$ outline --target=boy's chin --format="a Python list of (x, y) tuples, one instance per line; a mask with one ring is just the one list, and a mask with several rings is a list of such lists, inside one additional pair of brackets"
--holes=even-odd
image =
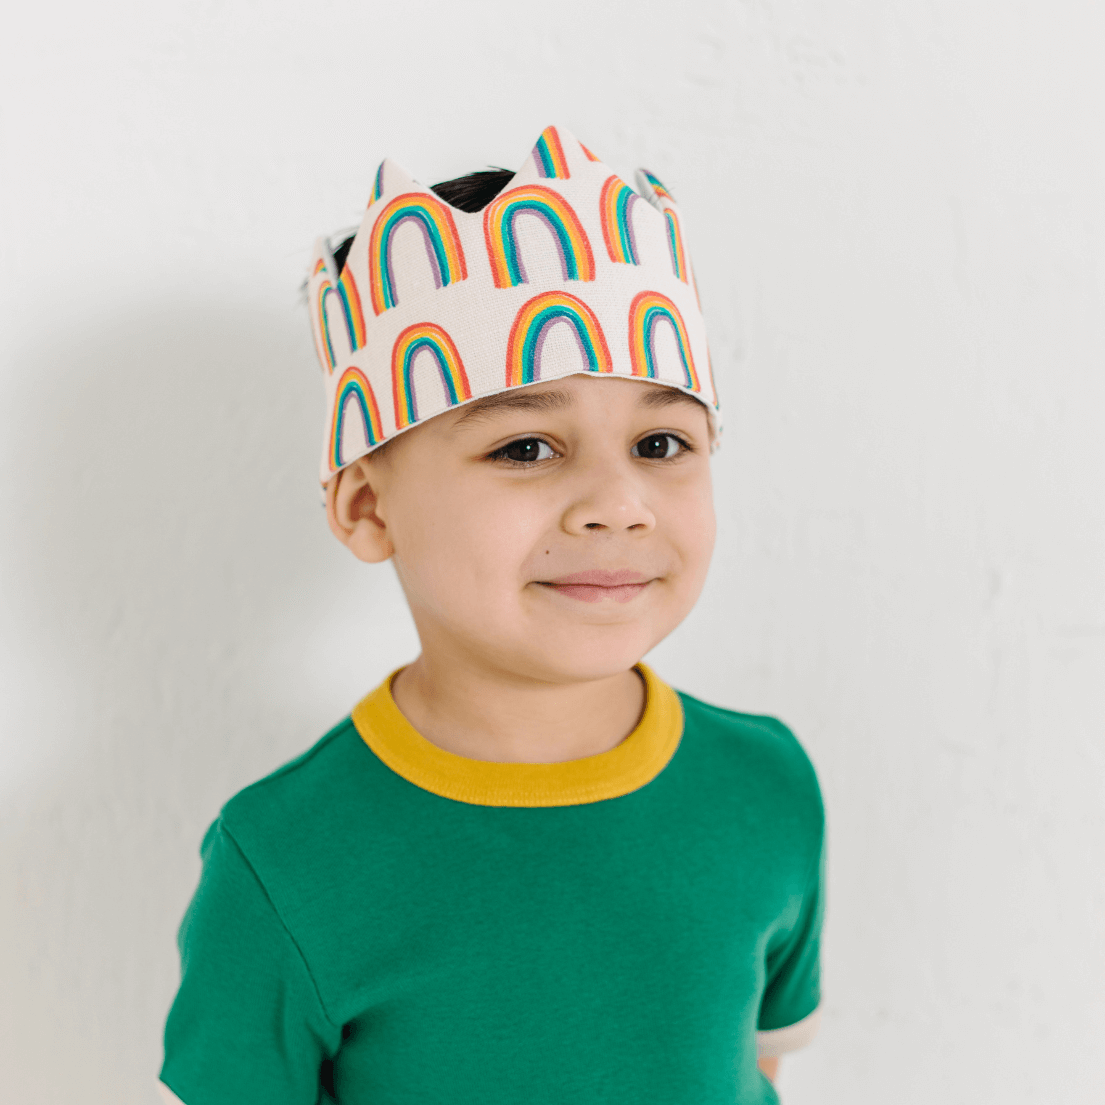
[(501, 662), (520, 676), (556, 683), (590, 682), (613, 677), (630, 670), (658, 643), (652, 634), (637, 633), (603, 634), (583, 633), (576, 635), (556, 634), (553, 640), (546, 639), (539, 647), (525, 646), (510, 650)]

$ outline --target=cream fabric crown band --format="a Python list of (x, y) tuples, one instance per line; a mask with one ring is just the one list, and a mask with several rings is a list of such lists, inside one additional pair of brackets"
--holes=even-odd
[(669, 192), (653, 174), (639, 169), (635, 192), (562, 127), (549, 126), (506, 188), (480, 212), (466, 213), (450, 206), (389, 159), (380, 164), (364, 218), (339, 275), (328, 240), (319, 238), (310, 268), (308, 291), (313, 331), (326, 389), (326, 419), (320, 476), (324, 484), (340, 469), (401, 432), (456, 405), (514, 388), (584, 372), (652, 380), (687, 391), (706, 404), (715, 440), (720, 424), (704, 325), (685, 241), (682, 217)]

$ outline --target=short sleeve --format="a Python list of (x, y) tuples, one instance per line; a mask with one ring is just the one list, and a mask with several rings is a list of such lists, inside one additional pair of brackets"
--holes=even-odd
[(820, 947), (824, 906), (825, 851), (823, 838), (818, 858), (811, 872), (795, 922), (768, 952), (766, 985), (760, 1008), (757, 1038), (760, 1055), (775, 1055), (802, 1047), (811, 1040), (818, 1024), (818, 1011), (821, 999), (820, 980)]
[(320, 1068), (340, 1044), (340, 1030), (330, 1022), (301, 951), (278, 915), (255, 871), (221, 820), (208, 830), (202, 848), (203, 868), (200, 883), (179, 930), (182, 981), (166, 1022), (161, 1082), (187, 1105), (316, 1105), (320, 1092)]

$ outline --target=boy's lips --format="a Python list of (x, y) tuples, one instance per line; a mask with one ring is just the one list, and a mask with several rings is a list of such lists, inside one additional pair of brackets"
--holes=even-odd
[(592, 603), (610, 600), (622, 603), (630, 601), (644, 590), (655, 577), (646, 576), (639, 572), (629, 570), (615, 571), (594, 569), (567, 575), (546, 581), (537, 581), (542, 585), (573, 599)]

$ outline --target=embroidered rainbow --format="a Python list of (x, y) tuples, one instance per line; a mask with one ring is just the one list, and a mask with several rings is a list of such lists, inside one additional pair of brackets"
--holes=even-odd
[(373, 185), (368, 202), (368, 207), (380, 199), (383, 191), (383, 175), (384, 163), (381, 162), (375, 175)]
[(611, 261), (635, 265), (639, 264), (632, 220), (632, 206), (639, 198), (636, 192), (616, 176), (610, 176), (604, 184), (600, 196), (600, 216), (607, 251)]
[(687, 272), (688, 268), (679, 217), (672, 208), (665, 208), (663, 213), (667, 224), (667, 239), (674, 273), (684, 284), (688, 282)]
[(363, 373), (357, 367), (348, 367), (340, 378), (335, 393), (335, 401), (331, 427), (328, 459), (332, 473), (347, 463), (342, 454), (343, 429), (348, 410), (351, 404), (356, 406), (360, 414), (367, 446), (375, 446), (384, 438), (379, 409), (371, 385)]
[(595, 372), (611, 372), (613, 367), (610, 352), (598, 319), (593, 310), (580, 299), (567, 292), (545, 292), (530, 300), (520, 309), (512, 327), (508, 342), (505, 383), (509, 387), (533, 383), (540, 379), (541, 355), (549, 328), (560, 322), (566, 322), (576, 342), (586, 369)]
[(639, 170), (652, 187), (655, 193), (660, 197), (675, 203), (674, 198), (663, 183), (652, 173), (645, 169)]
[(543, 131), (534, 148), (534, 158), (539, 175), (543, 178), (568, 179), (570, 174), (563, 148), (555, 126), (549, 126)]
[(527, 282), (526, 270), (518, 250), (515, 223), (521, 214), (531, 214), (540, 219), (550, 231), (557, 249), (564, 280), (592, 281), (595, 277), (594, 260), (589, 240), (577, 215), (568, 203), (557, 192), (540, 185), (530, 185), (512, 189), (499, 195), (485, 208), (484, 234), (496, 288), (512, 287)]
[(657, 378), (655, 359), (655, 331), (659, 322), (666, 322), (671, 328), (676, 338), (686, 378), (686, 385), (691, 390), (700, 391), (700, 384), (695, 368), (688, 335), (679, 310), (669, 298), (653, 291), (645, 291), (638, 294), (631, 303), (629, 315), (629, 343), (633, 376)]
[(392, 242), (396, 230), (405, 223), (413, 223), (421, 231), (435, 284), (439, 288), (467, 278), (467, 272), (463, 250), (454, 219), (448, 207), (434, 196), (421, 193), (406, 193), (393, 199), (382, 209), (373, 226), (368, 249), (368, 263), (372, 306), (376, 316), (398, 303), (392, 260)]
[[(355, 352), (365, 344), (365, 324), (360, 297), (349, 266), (342, 270), (336, 288), (327, 276), (321, 281), (317, 289), (316, 310), (318, 325), (320, 361), (332, 372), (337, 361), (331, 329), (329, 302), (331, 296), (335, 297), (340, 307), (351, 352)], [(314, 275), (325, 269), (325, 263), (320, 259), (316, 265)]]
[(426, 350), (430, 353), (439, 372), (447, 394), (450, 407), (472, 398), (471, 389), (461, 358), (454, 342), (444, 329), (434, 323), (420, 323), (408, 327), (401, 332), (394, 345), (392, 359), (392, 382), (396, 427), (402, 429), (419, 421), (416, 397), (412, 381), (414, 363), (417, 356)]
[(580, 142), (579, 145), (588, 159), (593, 162), (599, 162), (600, 160), (587, 146)]

